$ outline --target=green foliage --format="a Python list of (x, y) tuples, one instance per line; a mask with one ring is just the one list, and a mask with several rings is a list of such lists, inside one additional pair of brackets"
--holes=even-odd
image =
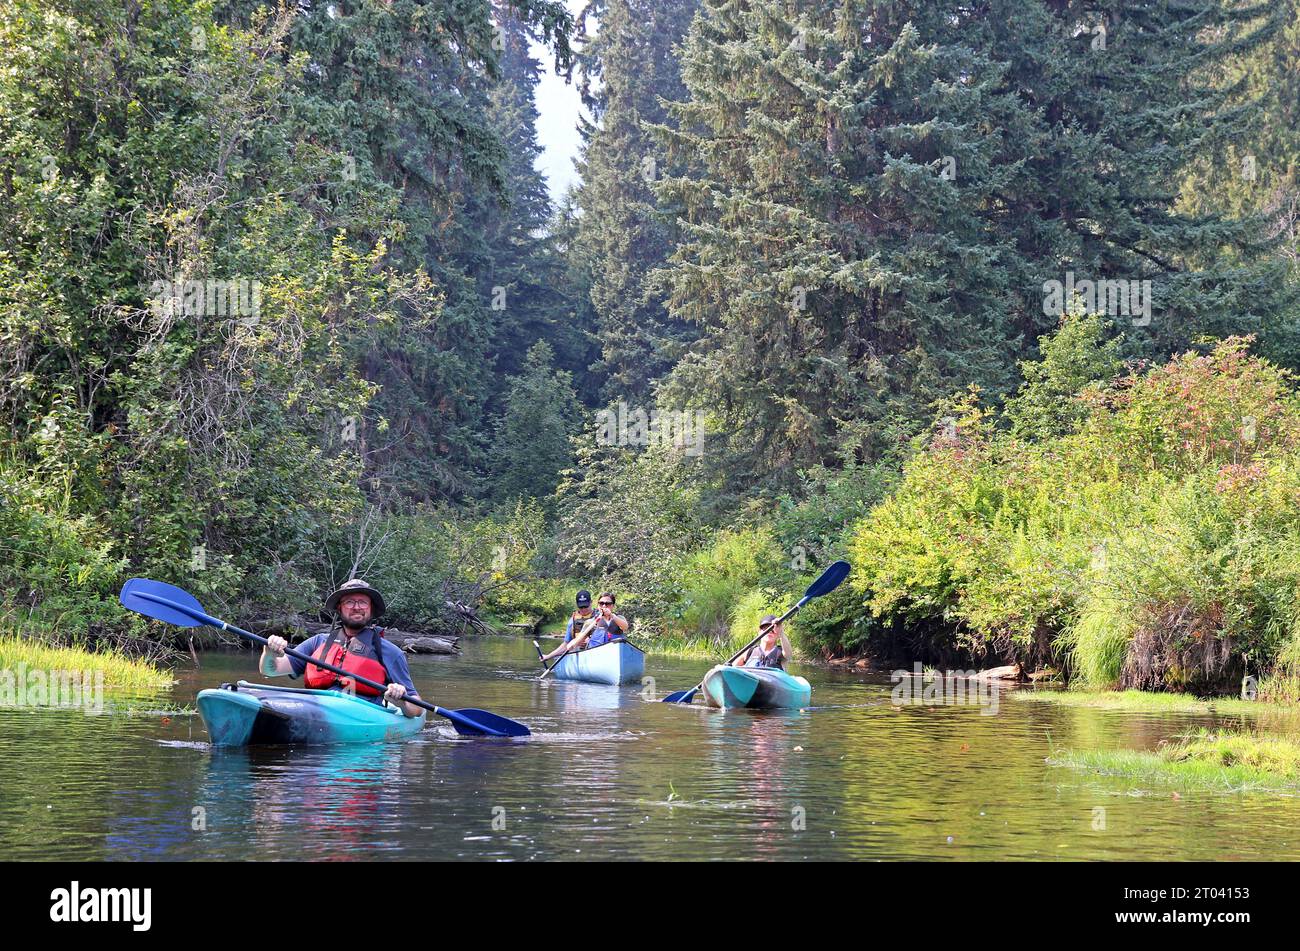
[(558, 579), (532, 576), (510, 581), (491, 591), (486, 600), (486, 608), (489, 614), (506, 622), (540, 621), (544, 629), (561, 630), (574, 609), (576, 592), (584, 587), (583, 581), (571, 579)]
[[(750, 529), (735, 531), (725, 530), (716, 534), (707, 546), (678, 559), (668, 570), (678, 582), (671, 617), (673, 625), (720, 641), (730, 630), (734, 634), (738, 624), (743, 630), (753, 605), (763, 600), (764, 592), (750, 590), (772, 575), (784, 558), (768, 529)], [(753, 617), (752, 631), (756, 629), (758, 618), (764, 611)]]
[[(484, 291), (502, 280), (517, 290), (530, 266), (535, 282), (555, 284), (535, 259), (554, 254), (535, 233), (549, 213), (531, 154), (518, 154), (506, 175), (503, 138), (526, 153), (532, 105), (528, 38), (550, 41), (566, 67), (571, 18), (559, 2), (524, 0), (504, 10), (513, 43), (498, 52), (488, 0), (447, 5), (369, 0), (269, 9), (259, 2), (39, 3), (18, 0), (0, 9), (0, 315), (0, 421), (13, 471), (28, 471), (41, 491), (5, 472), (6, 491), (21, 496), (4, 516), (21, 557), (0, 560), (0, 572), (38, 604), (71, 605), (77, 618), (121, 615), (111, 600), (123, 570), (183, 583), (218, 608), (260, 600), (262, 607), (313, 608), (329, 585), (376, 554), (357, 538), (376, 508), (393, 514), (392, 531), (429, 571), (455, 571), (432, 535), (446, 525), (435, 517), (424, 525), (395, 499), (460, 496), (473, 486), (496, 335), (563, 308), (557, 299), (495, 314)], [(393, 563), (397, 602), (412, 617), (428, 617), (437, 605), (436, 584), (403, 576)], [(236, 304), (210, 289), (227, 281), (246, 290)], [(502, 216), (506, 185), (518, 193), (515, 217)]]
[(1077, 397), (1089, 384), (1108, 382), (1122, 373), (1123, 365), (1118, 355), (1119, 340), (1104, 341), (1105, 321), (1100, 315), (1084, 313), (1073, 305), (1062, 319), (1061, 328), (1039, 340), (1041, 359), (1020, 363), (1024, 381), (1017, 394), (1007, 402), (1004, 410), (1014, 436), (1023, 440), (1034, 440), (1062, 435), (1073, 430), (1088, 412)]
[(812, 565), (825, 565), (845, 556), (852, 527), (884, 497), (897, 478), (897, 469), (891, 464), (850, 465), (834, 470), (820, 467), (802, 474), (798, 493), (784, 493), (777, 501), (771, 514), (772, 528), (781, 550), (788, 553), (792, 574), (805, 571)]
[(529, 350), (521, 375), (512, 382), (503, 414), (498, 424), (493, 455), (496, 465), (494, 484), (497, 495), (503, 499), (525, 498), (548, 499), (553, 495), (562, 471), (572, 464), (571, 438), (581, 425), (581, 409), (574, 395), (571, 374), (554, 369), (552, 348), (544, 341), (539, 341)]
[(1070, 652), (1075, 673), (1083, 686), (1093, 686), (1104, 689), (1119, 684), (1136, 626), (1129, 610), (1121, 603), (1106, 598), (1093, 598), (1083, 605), (1076, 621), (1061, 636), (1061, 646)]
[(530, 499), (482, 516), (459, 507), (414, 505), (386, 513), (373, 508), (353, 518), (336, 522), (324, 551), (322, 570), (335, 584), (359, 575), (383, 592), (390, 611), (386, 621), (398, 626), (436, 627), (448, 600), (462, 598), (461, 585), (481, 585), (486, 593), (487, 612), (512, 621), (538, 604), (549, 606), (555, 601), (550, 582), (540, 579), (537, 552), (544, 542), (545, 517), (540, 504)]
[[(564, 617), (576, 587), (615, 589), (643, 633), (740, 638), (765, 606), (776, 611), (834, 557), (852, 556), (855, 582), (807, 607), (793, 627), (802, 648), (825, 652), (918, 642), (1030, 657), (1068, 650), (1075, 673), (1096, 682), (1177, 688), (1270, 667), (1279, 691), (1297, 661), (1295, 518), (1299, 430), (1294, 380), (1235, 340), (1150, 368), (1204, 335), (1256, 331), (1263, 355), (1300, 363), (1294, 258), (1296, 0), (1269, 0), (1248, 8), (1206, 0), (1118, 17), (1101, 56), (1073, 9), (1020, 0), (997, 7), (711, 0), (591, 0), (577, 61), (594, 124), (583, 123), (582, 185), (554, 208), (537, 163), (538, 41), (568, 70), (571, 18), (559, 0), (343, 0), (276, 7), (259, 0), (8, 0), (0, 17), (0, 589), (13, 609), (78, 625), (127, 625), (113, 598), (124, 574), (182, 582), (216, 609), (315, 608), (328, 587), (358, 573), (386, 590), (396, 623), (430, 623), (453, 591), (483, 584), (494, 617)], [(622, 399), (708, 414), (707, 452), (611, 446), (578, 433), (581, 409)], [(1114, 341), (1101, 318), (1071, 312), (1058, 328), (1043, 311), (1042, 286), (1070, 270), (1084, 277), (1153, 281), (1156, 316)], [(256, 313), (194, 312), (186, 281), (255, 283)], [(980, 405), (1007, 395), (1037, 348), (1000, 420)], [(1236, 174), (1250, 154), (1259, 178)]]
[(701, 495), (706, 489), (694, 460), (670, 447), (652, 446), (642, 452), (600, 445), (590, 436), (578, 442), (576, 468), (567, 474), (558, 491), (557, 535), (559, 540), (557, 555), (562, 572), (576, 577), (601, 579), (600, 584), (618, 593), (621, 605), (662, 603), (674, 597), (673, 561), (702, 546), (710, 528), (699, 519)]
[(89, 514), (73, 514), (70, 490), (71, 474), (67, 474), (62, 484), (36, 480), (0, 458), (0, 609), (7, 607), (35, 613), (50, 624), (58, 622), (75, 629), (99, 622), (120, 620), (122, 612), (114, 600), (126, 564), (103, 520)]
[(1284, 0), (1242, 9), (1217, 0), (1148, 9), (1141, 18), (1116, 16), (1103, 54), (1071, 4), (913, 5), (706, 0), (681, 47), (685, 94), (654, 129), (666, 154), (668, 172), (655, 181), (656, 199), (679, 220), (681, 238), (663, 273), (671, 316), (696, 325), (701, 339), (678, 363), (658, 397), (714, 410), (729, 451), (723, 468), (733, 482), (788, 484), (801, 468), (884, 458), (925, 424), (931, 405), (977, 384), (996, 398), (1010, 393), (1024, 345), (1052, 326), (1044, 310), (1043, 282), (1067, 277), (1150, 281), (1160, 315), (1131, 337), (1137, 355), (1160, 359), (1204, 333), (1223, 335), (1248, 329), (1285, 335), (1294, 316), (1295, 287), (1282, 278), (1277, 242), (1261, 240), (1258, 227), (1223, 214), (1181, 215), (1168, 193), (1208, 136), (1240, 128), (1265, 105), (1215, 82), (1209, 72), (1272, 40)]
[(676, 52), (700, 0), (588, 0), (581, 22), (585, 33), (587, 17), (599, 16), (578, 57), (585, 100), (598, 124), (581, 123), (585, 142), (580, 162), (583, 178), (574, 198), (581, 211), (573, 253), (584, 267), (601, 346), (601, 402), (618, 395), (642, 400), (650, 396), (653, 382), (668, 372), (697, 334), (688, 322), (664, 312), (665, 291), (653, 275), (673, 251), (676, 235), (673, 216), (661, 213), (652, 190), (653, 181), (669, 171), (669, 159), (656, 147), (647, 125), (665, 120), (664, 102), (684, 95)]
[(999, 431), (971, 399), (959, 408), (931, 445), (910, 462), (898, 490), (858, 524), (852, 544), (853, 584), (876, 617), (887, 623), (949, 631), (955, 643), (977, 652), (991, 651), (1034, 662), (1066, 654), (1075, 673), (1093, 686), (1223, 690), (1233, 688), (1245, 666), (1267, 670), (1295, 638), (1300, 573), (1299, 514), (1293, 504), (1300, 486), (1300, 399), (1289, 374), (1246, 352), (1244, 340), (1227, 340), (1206, 355), (1189, 354), (1086, 395), (1087, 416), (1071, 432), (1029, 444)]

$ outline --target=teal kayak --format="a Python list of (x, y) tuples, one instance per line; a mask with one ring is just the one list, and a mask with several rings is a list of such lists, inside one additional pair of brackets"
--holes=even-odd
[(552, 673), (556, 679), (615, 685), (620, 685), (639, 682), (643, 675), (645, 666), (644, 652), (626, 640), (606, 643), (597, 647), (564, 654), (556, 663)]
[(214, 746), (380, 742), (406, 739), (418, 733), (425, 723), (425, 714), (408, 718), (398, 710), (338, 691), (256, 685), (241, 681), (237, 684), (224, 684), (218, 689), (205, 689), (198, 694), (197, 705)]
[(809, 705), (811, 690), (808, 681), (775, 668), (739, 667), (719, 664), (710, 670), (703, 680), (703, 691), (708, 705), (724, 708), (772, 709), (777, 708), (800, 708)]

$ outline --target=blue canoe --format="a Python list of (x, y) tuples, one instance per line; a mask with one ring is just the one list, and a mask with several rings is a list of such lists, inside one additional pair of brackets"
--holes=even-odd
[(720, 664), (710, 670), (703, 681), (703, 690), (707, 704), (715, 707), (765, 709), (806, 707), (809, 703), (812, 692), (808, 681), (775, 668), (738, 667)]
[(407, 739), (420, 731), (425, 722), (425, 714), (410, 719), (395, 709), (337, 691), (258, 685), (240, 681), (237, 685), (224, 684), (218, 689), (205, 689), (198, 694), (197, 705), (214, 746), (233, 746), (275, 744), (314, 744), (376, 742)]
[(644, 673), (644, 652), (626, 640), (607, 643), (597, 647), (564, 654), (556, 663), (553, 669), (553, 676), (557, 679), (613, 685), (639, 683)]

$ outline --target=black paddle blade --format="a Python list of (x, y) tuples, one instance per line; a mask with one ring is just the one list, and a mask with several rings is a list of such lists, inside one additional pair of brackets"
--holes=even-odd
[(806, 591), (805, 598), (809, 599), (819, 597), (829, 593), (839, 586), (850, 573), (851, 567), (847, 561), (840, 560), (830, 565), (813, 583)]

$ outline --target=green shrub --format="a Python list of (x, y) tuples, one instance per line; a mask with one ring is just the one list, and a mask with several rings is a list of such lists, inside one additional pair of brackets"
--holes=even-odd
[(718, 640), (723, 639), (732, 628), (733, 615), (743, 598), (751, 594), (753, 588), (776, 571), (783, 558), (769, 530), (761, 529), (719, 532), (709, 546), (677, 560), (670, 570), (680, 581), (680, 596), (671, 609), (674, 626)]
[(557, 508), (557, 571), (566, 575), (595, 579), (618, 594), (620, 602), (659, 606), (675, 602), (681, 594), (672, 567), (676, 560), (701, 547), (708, 538), (709, 526), (700, 520), (701, 476), (695, 461), (669, 447), (651, 447), (642, 452), (586, 445), (578, 451), (579, 464), (559, 488)]
[(116, 594), (122, 582), (126, 565), (105, 526), (95, 516), (71, 514), (70, 496), (56, 484), (34, 482), (14, 466), (0, 460), (0, 601), (53, 623), (82, 628), (94, 622), (121, 622), (124, 613), (116, 601)]
[(1245, 352), (1245, 341), (1228, 339), (1204, 356), (1187, 355), (1109, 386), (1092, 386), (1082, 396), (1088, 413), (1059, 434), (1028, 443), (997, 427), (974, 393), (952, 405), (932, 441), (908, 463), (898, 489), (855, 526), (850, 545), (854, 589), (880, 623), (913, 630), (945, 631), (953, 646), (1039, 662), (1049, 654), (1069, 661), (1073, 673), (1095, 686), (1233, 690), (1243, 669), (1268, 670), (1295, 641), (1300, 574), (1300, 402), (1290, 375)]
[[(586, 586), (581, 582), (570, 579), (535, 578), (509, 582), (491, 590), (486, 599), (487, 614), (506, 623), (540, 620), (545, 627), (563, 626), (575, 608), (574, 599), (577, 591)], [(594, 599), (596, 591), (592, 589)]]

